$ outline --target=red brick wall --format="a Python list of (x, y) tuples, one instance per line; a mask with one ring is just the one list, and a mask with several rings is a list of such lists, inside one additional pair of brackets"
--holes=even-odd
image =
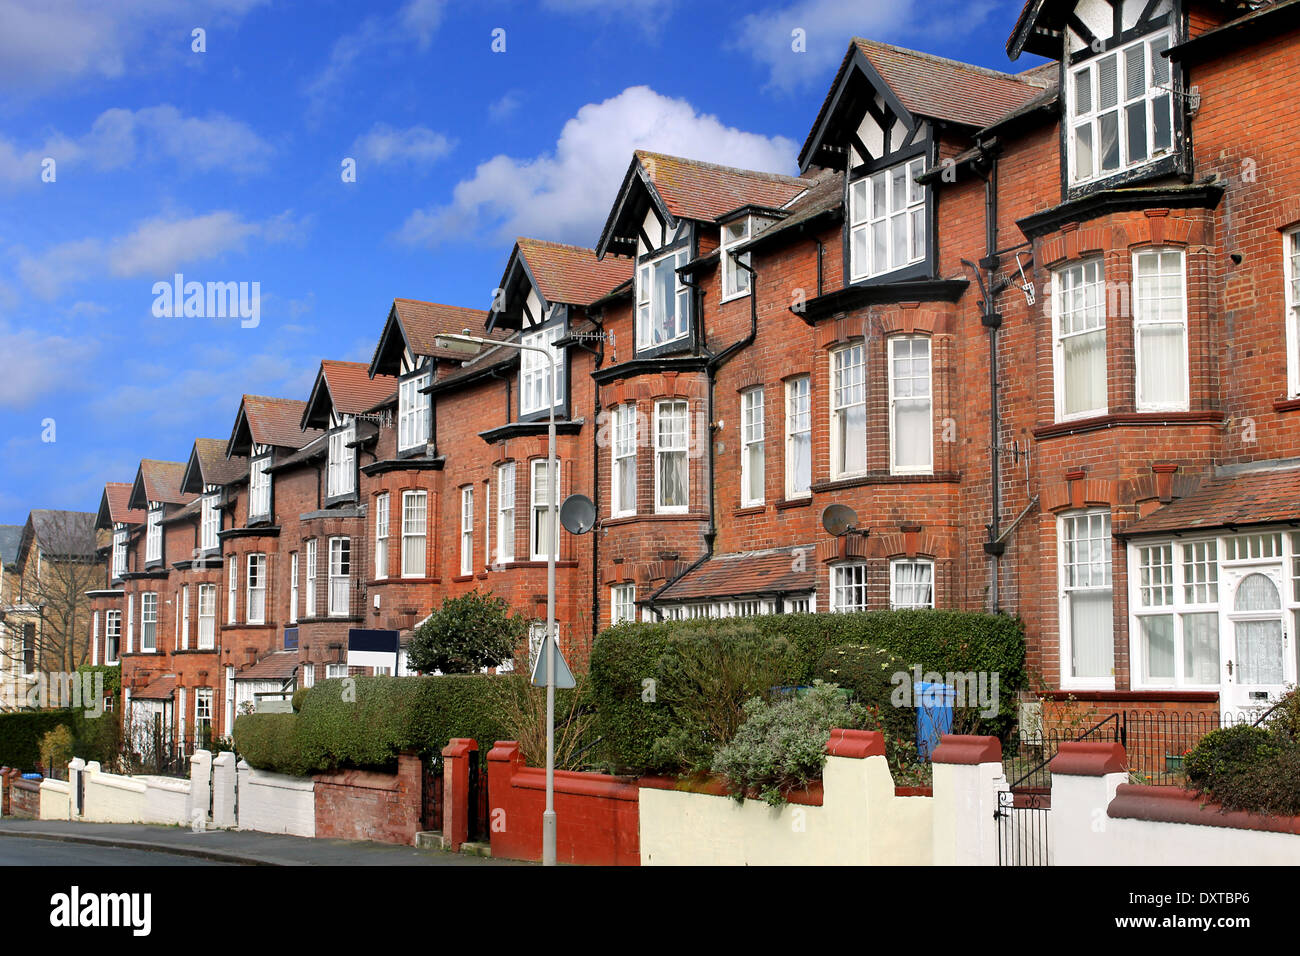
[(367, 840), (413, 846), (416, 832), (420, 829), (421, 809), (421, 760), (413, 754), (400, 754), (396, 774), (355, 770), (314, 776), (316, 836), (320, 838)]

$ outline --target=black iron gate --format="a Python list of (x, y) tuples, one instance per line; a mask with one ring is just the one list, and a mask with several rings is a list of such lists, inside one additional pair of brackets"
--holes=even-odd
[(1027, 791), (998, 791), (998, 805), (994, 813), (998, 839), (998, 865), (1003, 866), (1046, 866), (1051, 864), (1048, 814), (1051, 808), (1050, 794)]
[(486, 766), (473, 756), (468, 762), (469, 786), (468, 802), (469, 808), (468, 831), (467, 842), (487, 842), (489, 838), (488, 807), (488, 776)]
[(422, 796), (421, 829), (427, 831), (443, 831), (443, 763), (441, 759), (425, 758), (422, 762)]

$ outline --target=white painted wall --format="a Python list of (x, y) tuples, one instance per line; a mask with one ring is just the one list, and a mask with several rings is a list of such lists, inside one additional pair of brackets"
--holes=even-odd
[(40, 820), (68, 820), (70, 815), (70, 790), (68, 782), (46, 779), (41, 782), (40, 791)]
[(283, 833), (308, 837), (315, 837), (314, 794), (314, 781), (310, 778), (301, 778), (255, 770), (241, 760), (238, 766), (239, 829), (275, 833)]
[(1000, 761), (977, 764), (933, 764), (933, 788), (934, 796), (933, 831), (934, 865), (998, 865), (997, 831), (995, 817), (998, 791), (1006, 788), (1006, 781)]
[(777, 865), (784, 864), (851, 865), (929, 864), (932, 857), (932, 797), (895, 797), (893, 781), (884, 756), (857, 759), (828, 756), (824, 772), (824, 800), (822, 806), (787, 805), (774, 808), (754, 799), (739, 803), (730, 797), (646, 788), (640, 790), (640, 844), (642, 865)]

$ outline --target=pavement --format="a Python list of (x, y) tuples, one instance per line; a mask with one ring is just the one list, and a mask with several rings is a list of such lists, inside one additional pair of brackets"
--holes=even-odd
[[(383, 843), (302, 837), (246, 831), (224, 830), (197, 831), (175, 826), (0, 819), (0, 867), (12, 862), (16, 854), (5, 854), (7, 838), (21, 839), (26, 850), (28, 841), (36, 839), (177, 856), (228, 864), (283, 866), (463, 866), (506, 865), (517, 862)], [(52, 858), (63, 855), (52, 851)]]

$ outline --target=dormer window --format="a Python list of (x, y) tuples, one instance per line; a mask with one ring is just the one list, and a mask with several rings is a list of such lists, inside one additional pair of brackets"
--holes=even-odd
[(201, 548), (205, 551), (215, 550), (218, 546), (218, 532), (220, 528), (220, 515), (217, 505), (217, 493), (207, 493), (202, 499), (201, 508)]
[(1173, 102), (1169, 61), (1163, 54), (1171, 45), (1171, 32), (1165, 31), (1108, 51), (1068, 71), (1069, 143), (1071, 182), (1076, 185), (1111, 177), (1173, 153)]
[(684, 266), (688, 259), (688, 249), (683, 248), (663, 254), (656, 259), (638, 264), (636, 282), (637, 318), (637, 350), (652, 349), (686, 337), (689, 329), (689, 288), (681, 282), (676, 270)]
[[(527, 349), (520, 352), (520, 414), (524, 415), (549, 410), (552, 405), (564, 401), (564, 363), (563, 350), (556, 347), (554, 343), (564, 335), (564, 326), (560, 324), (522, 335), (520, 342), (524, 346), (547, 347), (556, 363), (541, 353)], [(557, 381), (553, 391), (551, 380), (554, 367)]]
[(749, 295), (751, 286), (751, 276), (745, 267), (750, 264), (750, 254), (746, 253), (736, 256), (731, 255), (729, 249), (750, 239), (761, 226), (757, 226), (754, 217), (745, 217), (721, 226), (722, 301)]
[(114, 579), (121, 579), (126, 570), (127, 544), (128, 531), (123, 527), (116, 527), (113, 533), (113, 548), (112, 573)]
[(146, 562), (156, 562), (162, 560), (162, 530), (161, 526), (162, 512), (161, 507), (151, 507), (147, 515), (146, 550)]
[(355, 425), (350, 423), (329, 435), (327, 474), (327, 497), (336, 497), (353, 493), (355, 489)]
[(423, 393), (423, 389), (428, 387), (431, 381), (431, 373), (426, 370), (403, 380), (399, 385), (398, 434), (398, 451), (406, 451), (427, 445), (430, 439), (430, 405), (429, 396)]
[(268, 469), (270, 465), (270, 456), (255, 459), (250, 462), (249, 495), (249, 506), (248, 517), (250, 521), (261, 519), (269, 519), (271, 511), (271, 481)]
[(854, 282), (881, 276), (925, 260), (927, 251), (926, 190), (915, 178), (925, 172), (925, 159), (915, 159), (859, 178), (850, 184), (850, 275)]

